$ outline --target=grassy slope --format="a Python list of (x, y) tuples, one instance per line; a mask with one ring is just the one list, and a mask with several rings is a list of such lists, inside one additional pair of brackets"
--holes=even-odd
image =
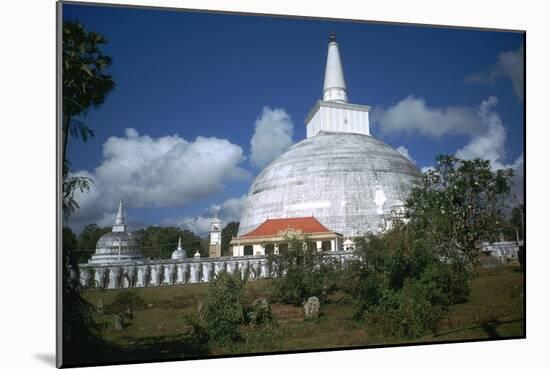
[[(426, 342), (523, 336), (524, 329), (522, 304), (523, 288), (523, 273), (515, 267), (501, 267), (483, 271), (472, 283), (472, 291), (468, 302), (452, 306), (440, 323), (435, 333), (413, 341), (384, 337), (360, 322), (349, 319), (349, 312), (345, 304), (328, 304), (322, 308), (322, 315), (317, 323), (303, 322), (301, 308), (282, 304), (273, 304), (272, 309), (279, 326), (273, 331), (264, 331), (258, 339), (257, 332), (245, 329), (245, 341), (230, 348), (209, 347), (209, 355), (256, 352), (300, 350), (413, 342)], [(191, 355), (205, 356), (208, 352), (186, 340), (185, 332), (189, 331), (185, 316), (198, 317), (198, 302), (204, 300), (207, 285), (183, 285), (185, 286), (135, 289), (146, 301), (147, 306), (138, 310), (132, 323), (120, 332), (113, 329), (113, 318), (105, 314), (96, 314), (96, 320), (105, 327), (104, 332), (106, 339), (123, 347), (126, 354), (117, 359), (144, 359), (185, 357)], [(269, 280), (247, 282), (247, 297), (250, 301), (259, 296), (269, 297), (268, 290)], [(95, 305), (101, 297), (106, 305), (114, 299), (118, 291), (95, 292), (85, 292), (85, 298)]]

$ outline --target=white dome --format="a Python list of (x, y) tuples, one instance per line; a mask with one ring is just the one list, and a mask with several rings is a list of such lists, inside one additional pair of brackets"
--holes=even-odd
[(265, 168), (257, 177), (249, 189), (246, 205), (241, 217), (239, 235), (250, 232), (267, 219), (314, 216), (326, 227), (347, 237), (362, 235), (368, 232), (376, 233), (384, 222), (384, 218), (395, 204), (404, 203), (414, 183), (420, 178), (421, 174), (414, 164), (390, 146), (368, 135), (337, 132), (322, 132), (295, 144)]
[(121, 198), (119, 205), (115, 222), (113, 226), (112, 231), (100, 237), (96, 245), (96, 250), (87, 263), (94, 264), (128, 262), (142, 260), (143, 257), (137, 245), (135, 238), (131, 233), (127, 231), (126, 225), (124, 221), (124, 210), (123, 201)]
[(89, 261), (89, 263), (95, 264), (100, 263), (113, 263), (131, 261), (140, 260), (144, 259), (138, 248), (134, 236), (128, 232), (110, 232), (100, 237), (96, 245), (96, 251)]

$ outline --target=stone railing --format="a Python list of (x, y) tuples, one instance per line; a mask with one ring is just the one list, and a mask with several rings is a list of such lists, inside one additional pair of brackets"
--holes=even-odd
[[(221, 271), (226, 271), (232, 275), (239, 272), (243, 278), (247, 275), (250, 280), (273, 277), (274, 276), (270, 267), (267, 256), (246, 256), (242, 257), (194, 258), (179, 260), (166, 259), (160, 260), (144, 260), (131, 262), (96, 264), (79, 264), (80, 273), (79, 278), (83, 287), (89, 289), (99, 289), (103, 288), (110, 289), (140, 287), (151, 287), (211, 282)], [(325, 258), (344, 263), (355, 255), (350, 252), (336, 251), (322, 253)]]
[(493, 256), (498, 258), (502, 261), (510, 260), (517, 260), (519, 248), (524, 246), (524, 241), (522, 240), (518, 242), (514, 241), (510, 241), (487, 243), (483, 243), (482, 247), (482, 251), (490, 253)]

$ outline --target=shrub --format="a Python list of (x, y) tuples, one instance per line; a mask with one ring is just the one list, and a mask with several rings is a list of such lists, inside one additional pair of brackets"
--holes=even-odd
[(391, 326), (390, 332), (394, 335), (402, 337), (419, 337), (435, 329), (436, 325), (442, 314), (442, 306), (430, 303), (429, 293), (428, 288), (419, 282), (407, 280), (402, 288), (394, 295), (392, 303), (395, 307), (389, 307), (386, 312), (390, 318)]
[(270, 262), (274, 270), (277, 277), (272, 283), (273, 297), (277, 300), (287, 303), (293, 304), (297, 306), (302, 304), (309, 297), (314, 296), (318, 297), (321, 301), (325, 301), (330, 293), (335, 289), (335, 269), (333, 264), (329, 260), (324, 260), (321, 254), (317, 252), (315, 248), (308, 245), (307, 239), (297, 238), (288, 239), (288, 252), (275, 255), (270, 255)]
[(463, 301), (467, 298), (469, 291), (469, 274), (464, 264), (450, 257), (443, 258), (439, 248), (423, 240), (416, 240), (408, 226), (398, 223), (392, 230), (380, 236), (370, 235), (356, 240), (359, 258), (352, 262), (346, 273), (344, 288), (354, 299), (353, 319), (358, 319), (365, 315), (381, 327), (386, 334), (408, 337), (417, 337), (434, 328), (442, 313), (449, 305)]
[(252, 303), (252, 307), (249, 310), (247, 314), (248, 321), (253, 325), (257, 326), (265, 324), (269, 324), (273, 322), (273, 317), (272, 313), (271, 308), (267, 299), (263, 298), (258, 298)]
[(183, 317), (185, 322), (186, 330), (183, 334), (188, 338), (188, 342), (191, 342), (193, 347), (196, 351), (196, 353), (203, 352), (207, 352), (207, 349), (209, 338), (208, 332), (206, 330), (203, 325), (201, 325), (197, 318), (192, 316), (187, 315)]
[(244, 320), (243, 290), (246, 280), (242, 279), (239, 273), (233, 276), (226, 272), (221, 272), (209, 286), (205, 303), (201, 311), (203, 318), (206, 323), (206, 330), (211, 340), (222, 346), (229, 344), (240, 339), (240, 327)]
[(145, 303), (144, 299), (135, 292), (133, 291), (124, 291), (119, 293), (118, 293), (115, 299), (111, 304), (106, 307), (108, 312), (114, 314), (118, 315), (122, 320), (123, 325), (134, 318), (134, 311)]
[(459, 265), (449, 263), (435, 262), (426, 267), (418, 279), (419, 283), (423, 286), (426, 292), (426, 296), (431, 304), (437, 305), (446, 306), (466, 301), (469, 293), (469, 273)]

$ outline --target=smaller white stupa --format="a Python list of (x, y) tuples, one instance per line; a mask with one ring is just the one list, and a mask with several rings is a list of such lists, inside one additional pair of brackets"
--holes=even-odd
[(112, 231), (100, 237), (96, 245), (96, 250), (87, 263), (94, 264), (116, 263), (135, 261), (144, 259), (138, 247), (134, 237), (130, 232), (127, 232), (127, 225), (125, 224), (123, 200), (121, 198), (119, 205), (115, 222), (112, 228)]
[(187, 258), (187, 256), (185, 250), (182, 249), (181, 242), (181, 237), (179, 237), (177, 249), (173, 251), (171, 258), (173, 260), (182, 260)]

